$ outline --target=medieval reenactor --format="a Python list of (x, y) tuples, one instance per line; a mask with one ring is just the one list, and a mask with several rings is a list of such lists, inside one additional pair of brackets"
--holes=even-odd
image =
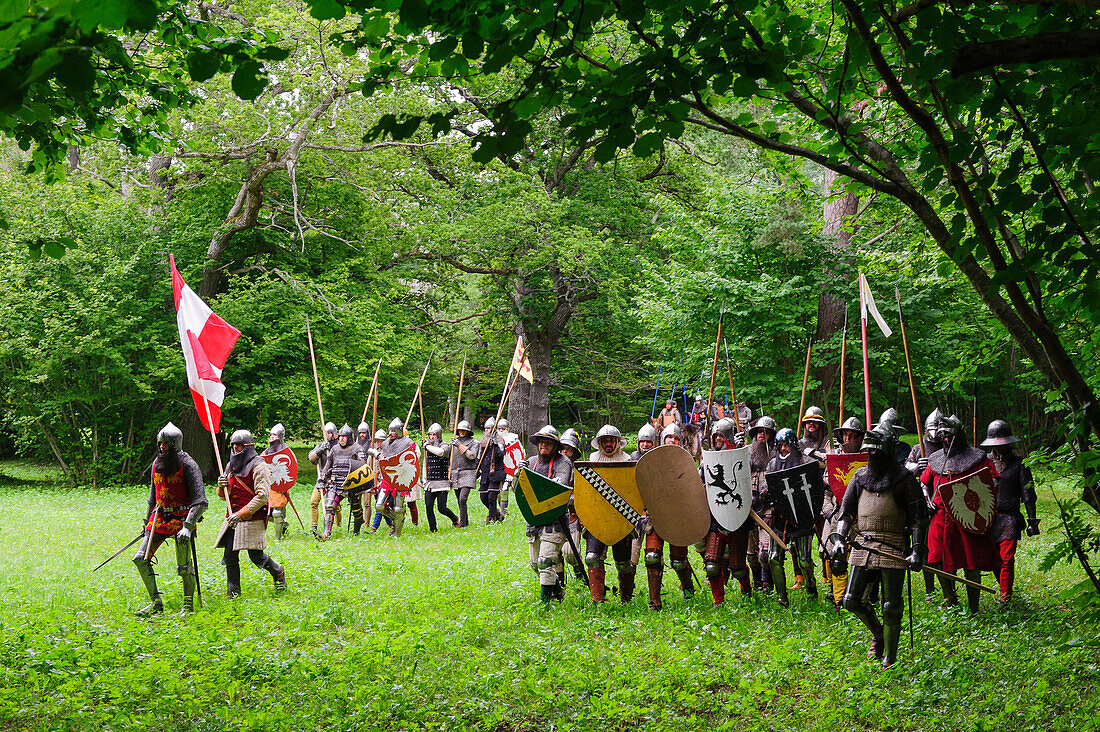
[[(997, 419), (990, 423), (987, 432), (987, 439), (981, 443), (981, 447), (990, 450), (990, 457), (1000, 477), (997, 483), (996, 513), (992, 529), (992, 538), (998, 545), (998, 567), (997, 572), (1000, 588), (998, 606), (1003, 608), (1012, 596), (1014, 580), (1014, 560), (1018, 542), (1025, 527), (1028, 536), (1037, 536), (1039, 532), (1036, 510), (1036, 497), (1030, 469), (1015, 452), (1012, 446), (1019, 441), (1006, 421)], [(1022, 502), (1027, 514), (1026, 524), (1020, 508)]]
[[(906, 570), (921, 568), (923, 558), (925, 506), (919, 486), (913, 476), (897, 463), (895, 439), (891, 429), (881, 425), (866, 433), (861, 448), (868, 452), (868, 465), (858, 469), (850, 481), (842, 501), (837, 529), (828, 539), (829, 553), (838, 564), (844, 564), (849, 550), (849, 538), (854, 534), (851, 542), (849, 579), (844, 598), (844, 607), (857, 616), (873, 634), (868, 656), (882, 659), (883, 668), (896, 662), (904, 610), (902, 596)], [(882, 588), (882, 618), (880, 622), (869, 599), (872, 586), (880, 583)]]
[[(757, 419), (748, 431), (753, 510), (760, 514), (764, 508), (760, 502), (760, 497), (766, 486), (765, 474), (769, 462), (775, 454), (775, 437), (778, 430), (775, 420), (771, 416), (764, 415)], [(749, 529), (748, 544), (746, 559), (752, 574), (754, 591), (771, 591), (771, 574), (767, 558), (769, 550), (766, 533), (754, 526)]]
[(457, 527), (459, 523), (458, 516), (447, 508), (447, 499), (451, 484), (448, 474), (453, 444), (442, 444), (442, 425), (434, 423), (427, 429), (427, 438), (423, 446), (425, 457), (425, 488), (427, 516), (430, 533), (437, 533), (436, 505), (441, 514), (451, 520), (452, 524)]
[[(320, 474), (325, 464), (329, 452), (337, 443), (337, 426), (331, 422), (327, 422), (323, 427), (324, 439), (315, 446), (307, 455), (310, 462), (317, 467), (318, 476), (310, 500), (311, 528), (313, 535), (317, 533), (319, 517), (325, 490)], [(335, 521), (340, 522), (339, 512)]]
[[(371, 525), (370, 533), (376, 533), (383, 519), (392, 530), (393, 526), (392, 512), (393, 506), (393, 499), (387, 499), (380, 486), (381, 473), (377, 455), (382, 443), (387, 439), (388, 433), (383, 429), (378, 429), (373, 436), (371, 446), (367, 451), (368, 461), (375, 479), (371, 491), (371, 499), (370, 506), (374, 513)], [(382, 507), (387, 509), (384, 513)]]
[[(665, 541), (654, 528), (646, 515), (640, 528), (644, 539), (644, 561), (646, 568), (649, 595), (648, 602), (650, 610), (658, 610), (662, 609), (661, 592), (664, 571), (663, 552)], [(669, 555), (670, 563), (680, 582), (685, 599), (693, 598), (695, 590), (692, 580), (692, 572), (688, 558), (688, 547), (669, 544)], [(629, 460), (637, 460), (654, 446), (655, 429), (647, 423), (638, 433), (638, 450), (631, 454)], [(662, 441), (662, 445), (675, 445), (683, 447), (680, 443), (681, 432), (679, 426), (673, 423), (663, 429), (665, 437)]]
[[(540, 589), (540, 600), (544, 603), (564, 599), (565, 576), (562, 548), (568, 541), (562, 519), (549, 524), (527, 527), (526, 534), (529, 546), (530, 567), (539, 575)], [(557, 430), (551, 425), (547, 425), (529, 438), (530, 442), (538, 452), (526, 460), (526, 468), (568, 487), (573, 486), (573, 464), (561, 451), (561, 441)]]
[(694, 460), (697, 462), (701, 459), (703, 437), (702, 432), (702, 428), (689, 423), (682, 424), (682, 430), (677, 430), (680, 441), (680, 446), (687, 450)]
[[(380, 472), (378, 476), (380, 490), (376, 505), (383, 514), (393, 519), (393, 526), (389, 535), (395, 537), (401, 536), (406, 512), (406, 504), (412, 489), (394, 485)], [(404, 432), (404, 422), (399, 418), (395, 418), (388, 426), (387, 438), (380, 444), (377, 450), (372, 450), (371, 455), (381, 459), (390, 458), (403, 452), (415, 444)]]
[(253, 564), (271, 574), (276, 588), (281, 590), (286, 588), (285, 569), (264, 552), (266, 548), (266, 509), (271, 483), (271, 468), (255, 450), (251, 432), (242, 429), (234, 432), (230, 439), (232, 453), (224, 474), (219, 477), (217, 495), (227, 500), (227, 515), (219, 531), (215, 546), (224, 550), (223, 560), (227, 574), (227, 596), (231, 598), (239, 596), (241, 591), (240, 580), (239, 552), (246, 549)]
[[(289, 527), (287, 516), (288, 495), (274, 490), (269, 494), (269, 519), (274, 525), (276, 538), (281, 539)], [(286, 449), (285, 441), (285, 428), (281, 423), (277, 423), (269, 432), (269, 442), (262, 455), (266, 456), (281, 452)]]
[(484, 455), (480, 458), (479, 479), (479, 489), (480, 499), (487, 509), (488, 513), (485, 523), (488, 524), (502, 520), (497, 508), (498, 494), (507, 474), (504, 462), (504, 444), (501, 436), (497, 434), (495, 418), (490, 418), (484, 424), (483, 438), (479, 446)]
[(468, 420), (462, 420), (456, 426), (455, 437), (452, 441), (451, 484), (456, 494), (459, 510), (459, 529), (469, 526), (468, 497), (477, 484), (477, 467), (481, 448), (479, 443), (473, 436), (472, 426)]
[[(807, 592), (811, 597), (817, 598), (816, 583), (813, 572), (813, 548), (811, 544), (813, 529), (799, 529), (787, 523), (782, 514), (769, 508), (766, 512), (770, 517), (769, 524), (792, 549), (792, 555), (797, 553), (799, 566), (806, 569), (803, 575)], [(775, 435), (776, 453), (770, 461), (765, 472), (770, 473), (789, 469), (803, 464), (805, 459), (798, 449), (798, 441), (793, 429), (783, 428)], [(781, 605), (789, 605), (784, 565), (785, 551), (768, 536), (769, 544), (767, 556), (774, 585)], [(777, 497), (770, 494), (765, 483), (764, 492), (761, 496), (761, 505), (772, 507)]]
[[(928, 464), (928, 460), (933, 454), (941, 449), (943, 445), (940, 433), (940, 424), (944, 417), (937, 406), (927, 417), (924, 424), (923, 447), (919, 444), (913, 447), (904, 463), (905, 467), (919, 479)], [(923, 574), (925, 587), (926, 599), (929, 603), (934, 600), (935, 586), (935, 575), (926, 569)]]
[[(583, 558), (576, 555), (573, 551), (573, 546), (580, 548), (582, 527), (579, 517), (576, 512), (572, 496), (571, 495), (566, 513), (568, 528), (573, 539), (572, 544), (566, 543), (562, 548), (564, 561), (569, 564), (580, 581), (585, 582), (586, 574)], [(575, 429), (569, 427), (560, 436), (561, 454), (574, 463), (581, 458), (580, 439)], [(570, 481), (574, 480), (571, 474)]]
[[(636, 558), (633, 554), (634, 546), (636, 542), (635, 531), (623, 538), (611, 547), (618, 575), (621, 602), (626, 603), (632, 598), (635, 584)], [(607, 547), (590, 533), (584, 530), (586, 549), (585, 563), (588, 568), (589, 589), (592, 599), (596, 602), (602, 602), (606, 600), (605, 567)], [(591, 455), (589, 460), (599, 462), (624, 462), (629, 459), (622, 449), (627, 441), (622, 436), (618, 428), (612, 425), (604, 425), (590, 443), (595, 450)]]
[[(830, 451), (833, 454), (855, 454), (860, 452), (866, 432), (862, 423), (857, 417), (851, 416), (841, 426), (833, 430), (833, 436), (837, 447)], [(830, 561), (826, 553), (822, 555), (823, 575), (831, 588), (830, 595), (835, 607), (839, 609), (843, 607), (843, 600), (848, 578), (846, 565)], [(821, 535), (826, 538), (835, 533), (840, 516), (839, 505), (832, 490), (825, 491), (822, 512), (823, 523)]]
[(324, 533), (319, 537), (324, 541), (331, 537), (335, 519), (343, 498), (348, 495), (354, 520), (353, 533), (358, 535), (364, 522), (363, 511), (359, 491), (354, 491), (349, 497), (349, 491), (344, 486), (350, 474), (366, 463), (359, 458), (360, 446), (354, 439), (354, 434), (350, 426), (346, 423), (339, 429), (337, 445), (330, 449), (327, 460), (319, 474), (326, 490)]
[(698, 431), (703, 429), (707, 419), (707, 415), (708, 411), (706, 402), (702, 395), (696, 395), (691, 411), (688, 417), (687, 423), (694, 427)]
[[(710, 587), (714, 604), (719, 605), (724, 602), (726, 586), (731, 575), (737, 578), (743, 595), (750, 595), (752, 590), (747, 563), (747, 554), (750, 531), (748, 525), (732, 532), (726, 531), (712, 515), (710, 528), (701, 545), (697, 545), (704, 560), (704, 567)], [(734, 436), (735, 424), (732, 419), (724, 418), (712, 426), (709, 442), (712, 452), (735, 448)], [(700, 467), (700, 476), (706, 484), (707, 478), (705, 465)], [(687, 584), (691, 582), (690, 565), (686, 573)], [(680, 575), (682, 585), (686, 577)]]
[[(506, 473), (505, 478), (501, 484), (497, 499), (499, 521), (504, 521), (506, 517), (513, 480), (513, 477)], [(507, 419), (503, 417), (496, 423), (497, 436), (502, 447), (505, 451), (507, 447), (514, 439), (518, 441), (519, 437), (518, 435), (509, 431), (509, 423)]]
[(672, 399), (666, 400), (666, 402), (663, 409), (659, 413), (657, 417), (657, 426), (662, 430), (671, 424), (682, 424), (683, 419), (679, 410), (675, 405)]
[(901, 423), (899, 413), (892, 407), (888, 407), (880, 416), (876, 427), (888, 427), (895, 437), (896, 445), (896, 452), (895, 457), (900, 464), (905, 464), (911, 451), (912, 446), (900, 439), (905, 430), (904, 426)]
[(799, 442), (799, 449), (802, 454), (818, 461), (824, 466), (825, 457), (829, 448), (829, 436), (826, 430), (826, 423), (823, 411), (815, 406), (810, 406), (801, 420), (802, 436)]
[[(969, 445), (959, 419), (953, 415), (940, 423), (944, 447), (930, 457), (928, 465), (920, 478), (929, 506), (933, 512), (928, 531), (928, 564), (953, 575), (960, 568), (964, 570), (964, 576), (976, 583), (980, 581), (980, 571), (995, 571), (997, 564), (996, 548), (989, 530), (980, 534), (968, 530), (946, 511), (940, 488), (941, 484), (976, 473), (987, 466), (997, 478), (996, 469), (984, 451)], [(954, 581), (941, 576), (940, 580), (946, 606), (958, 605)], [(978, 612), (980, 590), (967, 584), (968, 607), (972, 614)]]
[(191, 456), (182, 450), (183, 433), (170, 421), (157, 434), (157, 453), (152, 466), (144, 535), (133, 561), (150, 597), (150, 604), (135, 613), (143, 617), (163, 612), (163, 604), (152, 566), (154, 554), (168, 537), (175, 537), (177, 570), (183, 585), (183, 613), (192, 612), (197, 570), (193, 561), (196, 527), (208, 504), (200, 468)]

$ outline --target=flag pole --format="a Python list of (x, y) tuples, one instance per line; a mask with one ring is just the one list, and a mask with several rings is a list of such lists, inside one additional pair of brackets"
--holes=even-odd
[(868, 348), (867, 343), (867, 310), (865, 294), (866, 282), (864, 275), (859, 272), (859, 288), (860, 292), (862, 353), (866, 421), (865, 428), (870, 430), (872, 426), (871, 421), (871, 413), (869, 383)]
[(431, 354), (430, 354), (418, 383), (418, 385), (406, 416), (404, 424), (407, 425), (412, 416), (413, 410), (417, 403), (417, 400), (420, 394), (421, 388), (430, 364), (431, 359), (434, 354), (434, 348)]
[(728, 346), (724, 337), (722, 341), (725, 354), (731, 395), (730, 398), (733, 405), (733, 411), (736, 430), (739, 434), (742, 430), (739, 415), (738, 403), (735, 396), (732, 374), (732, 370), (728, 352)]
[(712, 404), (715, 387), (719, 347), (722, 341), (722, 331), (724, 312), (724, 300), (720, 310), (720, 316), (716, 338), (709, 394), (706, 409), (706, 413), (704, 421), (705, 433), (699, 439), (706, 439), (710, 437)]
[[(463, 392), (465, 367), (466, 367), (467, 354), (465, 350), (460, 375), (460, 382), (452, 430), (452, 443), (457, 437), (456, 431), (457, 425), (460, 420), (462, 392)], [(451, 480), (453, 469), (453, 462), (455, 450), (453, 444), (449, 452), (448, 473), (448, 480)]]
[(802, 423), (802, 419), (805, 414), (804, 410), (806, 394), (808, 383), (808, 378), (812, 348), (812, 335), (808, 340), (801, 397), (798, 417), (799, 423), (798, 435), (801, 438), (803, 430)]
[[(503, 407), (511, 393), (513, 387), (520, 377), (520, 373), (517, 369), (515, 375), (512, 379), (502, 399), (499, 407), (494, 419), (494, 423), (500, 419), (503, 411)], [(475, 469), (475, 475), (479, 470), (487, 450), (481, 453), (477, 466)], [(509, 374), (510, 376), (512, 369), (510, 369)], [(488, 440), (485, 445), (488, 446)]]
[(899, 320), (907, 369), (916, 426), (916, 431), (921, 457), (928, 457), (925, 453), (925, 449), (923, 441), (921, 420), (918, 408), (913, 378), (913, 374), (910, 361), (906, 332), (900, 301), (900, 292), (897, 286), (895, 286), (895, 291), (898, 308)]
[(380, 357), (375, 372), (372, 383), (364, 408), (361, 422), (365, 422), (366, 417), (372, 400), (373, 395), (377, 386), (382, 359)]
[(848, 318), (848, 309), (846, 303), (844, 324), (842, 332), (842, 344), (840, 360), (840, 386), (839, 409), (838, 424), (843, 424), (844, 418), (845, 377), (846, 345), (846, 334)]
[(312, 369), (315, 385), (316, 394), (319, 413), (323, 433), (325, 421), (322, 404), (321, 395), (319, 387), (319, 380), (315, 356), (314, 345), (312, 339), (310, 322), (307, 314), (305, 317), (307, 328), (307, 335), (311, 360)]

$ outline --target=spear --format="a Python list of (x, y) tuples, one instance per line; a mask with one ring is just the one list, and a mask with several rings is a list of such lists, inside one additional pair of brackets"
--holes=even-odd
[(926, 457), (922, 433), (922, 426), (916, 398), (913, 376), (910, 360), (905, 326), (902, 314), (902, 310), (900, 300), (900, 292), (897, 286), (895, 286), (895, 291), (898, 309), (899, 321), (905, 356), (915, 421), (916, 423), (916, 432), (920, 449), (921, 457)]
[[(460, 375), (460, 382), (452, 431), (453, 439), (457, 437), (456, 432), (461, 412), (461, 402), (464, 383), (464, 377), (467, 355), (465, 351)], [(453, 460), (455, 451), (453, 446), (449, 453), (448, 476), (448, 480), (451, 480), (451, 476), (453, 469)]]
[(738, 404), (735, 395), (730, 361), (728, 353), (728, 346), (724, 337), (723, 340), (723, 346), (725, 353), (730, 390), (730, 398), (733, 406), (732, 408), (737, 432), (740, 433), (742, 430), (738, 412)]
[(366, 416), (372, 400), (375, 390), (377, 386), (382, 359), (380, 357), (375, 372), (372, 383), (364, 408), (361, 420), (361, 422), (365, 422)]
[(798, 417), (799, 421), (799, 436), (801, 437), (803, 428), (801, 422), (804, 412), (806, 392), (808, 384), (808, 378), (812, 348), (812, 335), (808, 340), (807, 349), (804, 372), (804, 377)]
[(867, 429), (871, 429), (871, 414), (870, 399), (868, 353), (867, 336), (867, 308), (864, 290), (864, 277), (861, 272), (859, 275), (860, 285), (859, 289), (860, 293), (862, 352), (863, 364), (863, 373), (865, 400), (866, 425)]
[(404, 424), (407, 425), (412, 416), (413, 410), (417, 403), (417, 400), (420, 394), (421, 388), (430, 364), (431, 359), (434, 354), (434, 348), (426, 363), (413, 398), (406, 416)]
[(313, 374), (320, 418), (322, 426), (325, 424), (318, 375), (313, 341), (312, 340), (311, 329), (308, 315), (306, 315), (307, 334)]
[(709, 395), (706, 407), (706, 415), (703, 423), (706, 431), (703, 437), (709, 437), (709, 432), (711, 427), (710, 420), (711, 408), (715, 386), (719, 347), (722, 340), (722, 329), (724, 313), (724, 300), (720, 309), (720, 316), (715, 344)]
[(846, 334), (848, 318), (848, 310), (846, 304), (845, 313), (845, 318), (842, 333), (842, 346), (840, 360), (840, 394), (838, 424), (843, 424), (844, 418), (845, 375), (846, 345)]

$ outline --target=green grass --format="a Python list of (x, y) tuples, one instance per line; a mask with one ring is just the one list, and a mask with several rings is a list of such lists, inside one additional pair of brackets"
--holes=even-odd
[[(1100, 724), (1100, 638), (1096, 627), (1075, 619), (1053, 595), (1082, 576), (1078, 567), (1063, 564), (1043, 575), (1035, 567), (1055, 538), (1050, 493), (1041, 500), (1044, 535), (1023, 543), (1018, 560), (1018, 599), (1011, 610), (999, 614), (987, 594), (977, 618), (924, 603), (919, 581), (914, 588), (916, 649), (904, 634), (900, 664), (884, 673), (864, 657), (869, 637), (857, 620), (792, 593), (792, 608), (781, 609), (771, 596), (743, 601), (734, 590), (724, 607), (714, 608), (706, 591), (684, 602), (669, 571), (663, 612), (646, 610), (644, 570), (634, 602), (594, 607), (571, 574), (565, 603), (543, 609), (518, 515), (493, 528), (480, 525), (485, 510), (472, 499), (473, 527), (429, 534), (423, 522), (398, 539), (344, 536), (321, 545), (297, 528), (269, 551), (287, 567), (289, 591), (276, 596), (267, 577), (242, 557), (243, 598), (224, 599), (224, 572), (211, 545), (221, 511), (213, 505), (201, 529), (199, 550), (205, 610), (180, 620), (180, 587), (169, 552), (162, 551), (159, 577), (169, 612), (148, 621), (130, 615), (147, 601), (127, 553), (92, 575), (91, 568), (139, 532), (145, 490), (69, 491), (5, 486), (0, 498), (0, 729), (235, 730), (483, 729), (487, 730), (642, 729), (1091, 729)], [(309, 510), (305, 487), (293, 493), (300, 510)]]

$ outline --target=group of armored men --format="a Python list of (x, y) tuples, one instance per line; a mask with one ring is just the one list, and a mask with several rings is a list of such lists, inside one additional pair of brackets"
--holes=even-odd
[[(796, 587), (818, 598), (813, 555), (819, 553), (827, 597), (836, 607), (852, 611), (872, 632), (869, 654), (888, 666), (896, 661), (903, 614), (902, 593), (906, 571), (937, 568), (945, 605), (959, 604), (952, 575), (961, 568), (967, 580), (979, 583), (982, 570), (995, 572), (1000, 585), (1000, 605), (1010, 600), (1014, 579), (1014, 557), (1021, 532), (1039, 534), (1031, 474), (1012, 447), (1018, 440), (1004, 420), (992, 421), (980, 449), (969, 445), (960, 420), (935, 410), (925, 421), (924, 444), (911, 448), (901, 442), (896, 410), (888, 409), (870, 431), (854, 416), (835, 429), (830, 442), (823, 411), (811, 406), (800, 420), (801, 437), (764, 415), (752, 422), (746, 432), (737, 432), (734, 419), (715, 420), (701, 444), (686, 440), (679, 424), (668, 424), (660, 433), (649, 423), (638, 431), (636, 452), (624, 453), (628, 441), (614, 425), (603, 425), (591, 442), (591, 462), (636, 461), (657, 445), (680, 445), (698, 460), (702, 451), (749, 447), (753, 509), (770, 531), (751, 523), (729, 532), (712, 519), (709, 533), (698, 545), (714, 604), (724, 603), (727, 585), (736, 580), (742, 595), (774, 591), (783, 606), (788, 603), (784, 544), (772, 538), (781, 533), (791, 550)], [(133, 561), (151, 599), (140, 616), (164, 611), (153, 568), (155, 552), (168, 537), (175, 537), (177, 568), (183, 584), (183, 613), (192, 612), (196, 582), (194, 532), (208, 503), (199, 466), (182, 448), (182, 432), (170, 422), (158, 434), (143, 537)], [(238, 430), (229, 438), (232, 452), (216, 492), (228, 505), (214, 545), (222, 550), (229, 598), (241, 594), (239, 552), (245, 549), (254, 565), (270, 573), (277, 588), (286, 588), (286, 570), (265, 553), (267, 518), (273, 519), (278, 536), (285, 530), (285, 508), (271, 489), (271, 471), (247, 430)], [(466, 498), (476, 486), (493, 522), (504, 518), (498, 505), (510, 482), (504, 463), (507, 421), (487, 423), (484, 438), (476, 441), (468, 421), (458, 423), (453, 441), (445, 443), (438, 423), (429, 427), (425, 443), (423, 492), (427, 499), (430, 530), (436, 531), (435, 507), (456, 526), (468, 525)], [(358, 440), (349, 426), (326, 425), (326, 438), (309, 453), (319, 466), (311, 516), (316, 531), (320, 501), (324, 500), (324, 538), (330, 537), (343, 498), (350, 496), (356, 533), (364, 524), (360, 492), (347, 487), (347, 476), (358, 467), (402, 453), (415, 445), (397, 418), (384, 433), (379, 429), (368, 446), (366, 424), (360, 425)], [(608, 547), (585, 530), (574, 510), (565, 521), (526, 527), (530, 564), (538, 576), (542, 602), (564, 599), (565, 563), (587, 584), (592, 600), (601, 604), (608, 596), (605, 569)], [(827, 489), (816, 529), (801, 532), (785, 526), (767, 487), (766, 474), (815, 461), (823, 468), (828, 453), (867, 453), (867, 465), (854, 473), (839, 504)], [(664, 541), (644, 516), (632, 534), (610, 546), (622, 603), (632, 600), (639, 559), (646, 565), (650, 608), (661, 609)], [(986, 467), (996, 476), (996, 515), (988, 530), (980, 534), (966, 529), (946, 512), (938, 486)], [(572, 427), (561, 433), (549, 424), (528, 438), (535, 450), (524, 467), (565, 486), (573, 486), (575, 462), (581, 459), (581, 438)], [(381, 471), (374, 471), (375, 529), (386, 518), (399, 536), (412, 489), (388, 484)], [(696, 593), (688, 547), (669, 545), (669, 561), (686, 599)], [(284, 450), (285, 431), (278, 424), (271, 432), (265, 455)], [(967, 584), (969, 611), (978, 612), (979, 589)], [(461, 516), (446, 509), (449, 491), (458, 492)], [(933, 575), (923, 574), (929, 600), (935, 591)], [(874, 609), (881, 595), (881, 620)]]
[[(592, 441), (591, 462), (636, 461), (657, 445), (680, 445), (698, 460), (702, 451), (749, 447), (753, 507), (762, 525), (749, 522), (736, 531), (726, 531), (712, 516), (710, 531), (696, 547), (703, 560), (714, 604), (724, 603), (727, 585), (736, 580), (742, 595), (774, 591), (783, 606), (788, 603), (784, 542), (773, 539), (781, 534), (790, 548), (796, 587), (818, 598), (813, 555), (820, 554), (827, 597), (834, 605), (854, 613), (872, 633), (869, 655), (889, 666), (896, 661), (903, 614), (902, 593), (906, 572), (932, 567), (939, 573), (924, 572), (926, 596), (932, 602), (938, 575), (945, 605), (959, 605), (953, 575), (961, 568), (966, 579), (978, 584), (981, 571), (994, 571), (1000, 585), (999, 606), (1006, 604), (1013, 593), (1015, 548), (1024, 528), (1030, 536), (1039, 533), (1031, 474), (1012, 447), (1018, 440), (1004, 420), (991, 422), (981, 449), (969, 445), (959, 418), (932, 411), (925, 423), (924, 445), (911, 448), (901, 441), (897, 412), (889, 408), (870, 431), (852, 416), (828, 438), (823, 411), (813, 406), (801, 417), (801, 438), (790, 428), (779, 429), (774, 419), (762, 415), (742, 434), (732, 419), (715, 420), (701, 444), (686, 440), (679, 424), (669, 423), (660, 433), (649, 423), (638, 431), (636, 452), (625, 454), (626, 440), (614, 425), (604, 425)], [(605, 564), (608, 547), (587, 532), (573, 511), (568, 521), (528, 527), (531, 566), (539, 575), (542, 601), (547, 602), (564, 597), (565, 565), (570, 563), (597, 603), (606, 600)], [(828, 489), (815, 529), (801, 530), (785, 525), (764, 476), (816, 460), (824, 469), (828, 453), (867, 453), (867, 465), (854, 472), (839, 504)], [(632, 600), (639, 557), (647, 569), (649, 608), (661, 609), (664, 541), (644, 515), (635, 532), (610, 547), (618, 577), (618, 593), (623, 604)], [(948, 514), (938, 489), (941, 484), (976, 472), (987, 466), (996, 478), (996, 515), (987, 532), (970, 532)], [(572, 428), (561, 434), (549, 424), (529, 439), (538, 451), (527, 460), (528, 469), (566, 485), (572, 485), (575, 463), (580, 457), (578, 438)], [(669, 545), (669, 559), (685, 599), (695, 594), (688, 547)], [(980, 589), (967, 584), (969, 611), (977, 612)], [(575, 547), (583, 540), (583, 565)], [(881, 619), (874, 609), (881, 596)]]

